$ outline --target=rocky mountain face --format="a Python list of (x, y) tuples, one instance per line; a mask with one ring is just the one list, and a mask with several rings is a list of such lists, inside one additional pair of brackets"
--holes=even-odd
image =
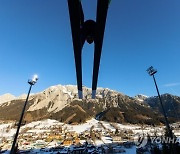
[(134, 98), (138, 100), (138, 101), (142, 101), (141, 102), (146, 100), (146, 99), (149, 97), (142, 94), (139, 94), (134, 97)]
[[(170, 120), (174, 121), (179, 120), (180, 120), (180, 97), (169, 94), (165, 94), (161, 95), (162, 102), (166, 113)], [(158, 112), (162, 114), (163, 114), (162, 107), (159, 100), (158, 96), (153, 96), (155, 97), (150, 97), (146, 99), (145, 98), (146, 103), (148, 103), (153, 110)]]
[[(143, 95), (138, 95), (134, 98), (128, 96), (118, 92), (105, 88), (98, 88), (97, 91), (96, 99), (91, 99), (91, 88), (83, 87), (84, 100), (78, 99), (77, 90), (76, 86), (70, 85), (61, 86), (63, 85), (56, 85), (58, 86), (53, 86), (39, 93), (30, 96), (28, 104), (26, 108), (24, 119), (27, 123), (36, 120), (40, 120), (50, 118), (55, 119), (62, 122), (69, 123), (82, 123), (91, 118), (94, 117), (100, 120), (123, 123), (135, 123), (158, 124), (163, 121), (163, 119), (160, 107), (158, 104), (158, 97), (147, 97)], [(0, 120), (19, 120), (20, 114), (22, 110), (24, 103), (25, 99), (25, 95), (22, 97), (15, 98), (7, 101), (2, 101), (0, 105)], [(170, 95), (166, 96), (167, 108), (172, 121), (178, 120), (172, 112), (170, 115), (170, 109), (167, 102), (171, 101), (174, 103), (174, 107), (180, 108), (180, 98)]]

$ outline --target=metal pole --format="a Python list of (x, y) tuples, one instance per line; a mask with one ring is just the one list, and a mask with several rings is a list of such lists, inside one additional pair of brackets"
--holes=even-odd
[(32, 86), (32, 84), (30, 84), (30, 86), (26, 100), (24, 104), (24, 105), (21, 115), (18, 125), (16, 133), (14, 139), (11, 149), (10, 154), (14, 154), (15, 152), (15, 148), (17, 139), (21, 125), (23, 118), (25, 110), (28, 100)]
[(156, 81), (154, 74), (153, 75), (152, 74), (153, 78), (156, 88), (158, 94), (159, 100), (163, 111), (164, 119), (165, 117), (166, 126), (168, 130), (169, 135), (172, 139), (173, 138), (172, 131), (169, 124), (165, 110), (163, 105), (161, 97), (159, 91)]

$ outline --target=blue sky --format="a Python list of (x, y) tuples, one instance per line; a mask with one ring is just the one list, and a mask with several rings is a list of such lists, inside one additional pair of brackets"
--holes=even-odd
[[(146, 69), (151, 65), (158, 69), (156, 76), (160, 91), (160, 93), (171, 93), (176, 95), (180, 95), (180, 27), (180, 0), (112, 0), (109, 8), (103, 46), (102, 56), (99, 77), (98, 86), (114, 89), (131, 96), (141, 93), (149, 96), (156, 95), (156, 92), (152, 78), (147, 74)], [(1, 0), (0, 5), (0, 94), (11, 93), (17, 96), (28, 91), (27, 79), (35, 73), (39, 74), (40, 78), (38, 83), (34, 86), (32, 92), (39, 92), (52, 85), (63, 84), (76, 84), (75, 68), (69, 16), (66, 0)], [(84, 44), (83, 53), (83, 84), (91, 88), (92, 77), (93, 57), (93, 45)], [(85, 15), (85, 19), (95, 19), (96, 12), (96, 0), (82, 0)]]

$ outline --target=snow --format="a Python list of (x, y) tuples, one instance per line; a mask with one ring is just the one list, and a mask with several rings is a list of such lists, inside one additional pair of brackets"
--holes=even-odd
[(143, 102), (145, 100), (137, 98), (138, 101)]
[(143, 97), (148, 98), (149, 96), (142, 94), (137, 94)]
[(57, 146), (57, 142), (53, 141), (49, 143), (48, 146), (49, 148), (56, 147)]
[(142, 128), (140, 126), (132, 125), (128, 124), (130, 125), (117, 124), (117, 126), (121, 129), (127, 129), (125, 130), (129, 129), (128, 130), (138, 129)]
[(0, 131), (12, 125), (10, 124), (1, 124), (0, 127)]
[(73, 95), (71, 94), (71, 90), (70, 92), (65, 86), (63, 86), (62, 91), (63, 92), (66, 94), (68, 94), (70, 98), (73, 98)]
[[(99, 121), (95, 119), (91, 119), (87, 121), (87, 122), (83, 124), (73, 125), (65, 124), (52, 119), (47, 119), (45, 120), (32, 122), (21, 127), (20, 132), (24, 129), (29, 128), (26, 133), (30, 136), (30, 133), (36, 133), (33, 137), (38, 135), (41, 134), (46, 134), (43, 132), (50, 132), (52, 127), (57, 127), (61, 126), (63, 130), (67, 130), (69, 132), (73, 131), (79, 134), (86, 131), (86, 130), (90, 130), (94, 125), (93, 130), (101, 130), (102, 132), (100, 140), (96, 138), (94, 141), (94, 145), (98, 146), (102, 146), (106, 144), (110, 144), (115, 145), (112, 138), (109, 134), (107, 134), (108, 130), (112, 131), (116, 131), (112, 124), (104, 121)], [(164, 127), (157, 127), (155, 128), (147, 125), (142, 127), (142, 126), (128, 124), (124, 125), (122, 124), (114, 123), (118, 128), (119, 129), (128, 130), (132, 130), (132, 131), (134, 135), (141, 134), (153, 134), (156, 129), (159, 133), (163, 133)], [(12, 128), (14, 127), (14, 123), (1, 123), (0, 126), (0, 142), (3, 137), (10, 141), (15, 133), (17, 128)], [(35, 144), (40, 143), (44, 144), (47, 149), (39, 151), (37, 149), (32, 151), (31, 153), (37, 152), (40, 153), (51, 153), (49, 152), (45, 152), (45, 150), (49, 151), (49, 148), (55, 147), (59, 145), (57, 141), (53, 141), (48, 143), (43, 140), (39, 140), (35, 143), (30, 143), (29, 145), (25, 145), (23, 144), (21, 148), (27, 149), (32, 148), (37, 148)], [(129, 153), (127, 154), (136, 153), (136, 147), (134, 146), (130, 147), (132, 148), (127, 148), (122, 145), (118, 146), (114, 146), (115, 151), (116, 150), (125, 151), (124, 153)], [(7, 145), (2, 148), (6, 149), (9, 149), (10, 145), (7, 144)], [(176, 130), (174, 134), (180, 134), (180, 130)], [(67, 152), (67, 148), (63, 149), (64, 153)], [(84, 140), (80, 140), (81, 143), (87, 142)], [(73, 145), (72, 147), (68, 149), (73, 149)]]
[(148, 98), (148, 96), (141, 94), (139, 94), (134, 97), (134, 98), (139, 101), (142, 102), (146, 99)]
[(177, 136), (180, 136), (180, 131), (178, 130), (176, 130), (174, 134)]
[(86, 123), (77, 125), (67, 125), (68, 128), (67, 129), (74, 131), (78, 133), (84, 132), (86, 130), (91, 130), (89, 129), (93, 126), (91, 125), (95, 125), (100, 121), (98, 121), (95, 119), (90, 119), (92, 120), (88, 120)]
[(54, 126), (63, 125), (63, 123), (59, 122), (60, 121), (49, 119), (47, 119), (45, 120), (32, 122), (20, 128), (28, 128), (26, 127), (39, 129), (45, 128), (48, 128)]
[(116, 129), (110, 125), (110, 123), (103, 121), (101, 121), (104, 127), (107, 129), (112, 130), (110, 131), (115, 132)]
[(104, 136), (101, 138), (104, 144), (108, 144), (112, 143), (112, 139), (113, 138)]
[[(11, 128), (13, 124), (11, 123), (7, 124), (0, 124), (0, 138), (4, 138), (3, 137), (7, 138), (11, 137), (15, 134), (16, 130), (17, 129)], [(9, 131), (8, 129), (9, 127)]]
[(104, 144), (105, 143), (101, 140), (95, 140), (95, 144), (96, 146), (100, 146)]
[(30, 129), (32, 130), (28, 130), (27, 133), (37, 133), (50, 132), (50, 130), (44, 130), (46, 129), (42, 130), (44, 129), (39, 130), (35, 129)]

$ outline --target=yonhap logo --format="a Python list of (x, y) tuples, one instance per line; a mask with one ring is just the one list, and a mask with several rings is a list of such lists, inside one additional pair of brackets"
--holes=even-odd
[(138, 135), (134, 137), (134, 142), (136, 146), (136, 148), (140, 148), (144, 147), (147, 143), (147, 137), (143, 135)]
[(148, 137), (150, 142), (152, 144), (162, 144), (164, 143), (169, 144), (173, 144), (180, 143), (180, 137), (174, 138), (173, 138), (162, 136), (151, 137), (153, 136), (146, 137), (148, 136), (142, 135), (137, 135), (135, 136), (134, 137), (134, 142), (136, 146), (136, 148), (141, 148), (145, 146), (146, 146), (146, 145), (148, 141)]
[(169, 144), (173, 144), (180, 143), (180, 138), (178, 137), (176, 138), (175, 136), (174, 138), (162, 136), (160, 137), (150, 137), (151, 143), (161, 144), (164, 143)]

